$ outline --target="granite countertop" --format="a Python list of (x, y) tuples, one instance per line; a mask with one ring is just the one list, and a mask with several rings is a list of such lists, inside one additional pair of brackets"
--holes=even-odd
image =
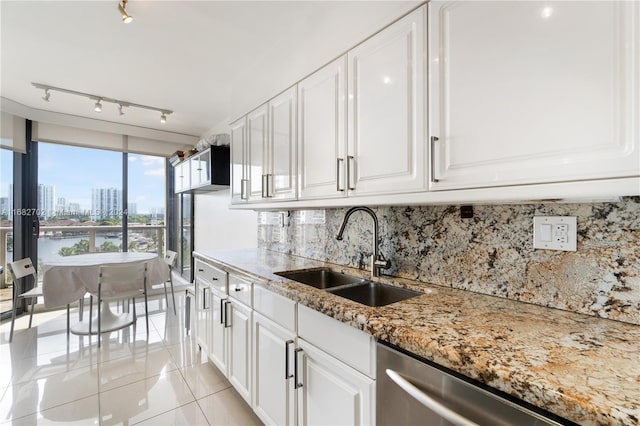
[(369, 272), (260, 249), (242, 250), (196, 252), (197, 257), (214, 260), (228, 268), (252, 276), (269, 289), (408, 351), (577, 423), (589, 425), (638, 425), (640, 421), (640, 326), (573, 313), (471, 292), (391, 277), (380, 277), (379, 281), (424, 292), (421, 296), (382, 307), (369, 307), (278, 276), (273, 272), (324, 267), (369, 278)]

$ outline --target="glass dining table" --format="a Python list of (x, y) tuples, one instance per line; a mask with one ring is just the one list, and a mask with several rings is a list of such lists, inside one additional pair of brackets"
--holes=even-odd
[[(100, 266), (107, 265), (122, 265), (147, 262), (147, 289), (156, 284), (163, 283), (169, 279), (169, 268), (165, 261), (155, 253), (125, 252), (114, 252), (112, 253), (94, 253), (72, 256), (43, 262), (43, 286), (44, 304), (47, 309), (65, 306), (83, 298), (87, 292), (97, 294), (98, 288)], [(119, 329), (131, 323), (131, 316), (127, 314), (117, 314), (112, 312), (107, 301), (101, 304), (102, 328), (103, 332)], [(70, 331), (76, 334), (89, 334), (89, 321), (80, 321), (70, 326)], [(94, 322), (93, 334), (98, 329)]]

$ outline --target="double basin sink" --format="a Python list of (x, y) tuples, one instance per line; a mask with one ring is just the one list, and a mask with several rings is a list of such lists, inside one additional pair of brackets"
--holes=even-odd
[(278, 272), (277, 275), (314, 287), (362, 304), (374, 307), (384, 306), (393, 303), (421, 295), (422, 293), (376, 282), (334, 271), (324, 268), (310, 270)]

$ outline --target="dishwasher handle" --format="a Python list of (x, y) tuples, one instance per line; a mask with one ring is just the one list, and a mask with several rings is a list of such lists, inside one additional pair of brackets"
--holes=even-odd
[(478, 426), (478, 424), (466, 418), (445, 406), (426, 394), (394, 370), (386, 369), (386, 373), (392, 380), (412, 397), (429, 409), (433, 411), (451, 423), (461, 426)]

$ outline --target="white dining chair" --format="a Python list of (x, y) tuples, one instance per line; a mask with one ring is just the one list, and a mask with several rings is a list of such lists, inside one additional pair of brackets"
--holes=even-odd
[[(177, 254), (175, 251), (167, 250), (166, 251), (164, 259), (169, 269), (169, 281), (171, 289), (174, 312), (174, 316), (177, 314), (176, 307), (174, 290), (174, 286), (172, 276), (172, 272), (175, 262)], [(167, 307), (169, 303), (168, 299), (167, 286), (167, 280), (162, 284), (164, 284), (164, 289)]]
[(147, 262), (124, 265), (108, 265), (100, 266), (99, 272), (98, 289), (98, 293), (91, 293), (90, 302), (90, 312), (89, 333), (91, 336), (93, 330), (92, 319), (93, 296), (97, 297), (97, 306), (98, 312), (97, 323), (98, 346), (101, 347), (101, 335), (103, 328), (102, 320), (103, 308), (103, 301), (106, 305), (111, 301), (115, 301), (132, 299), (133, 307), (133, 316), (131, 322), (126, 322), (117, 328), (108, 327), (108, 331), (135, 325), (137, 318), (135, 304), (135, 297), (144, 296), (145, 302), (145, 307), (146, 329), (148, 336), (149, 330), (147, 288)]
[[(12, 315), (9, 341), (12, 342), (15, 321), (17, 310), (18, 300), (28, 298), (32, 299), (32, 303), (30, 311), (29, 326), (31, 329), (34, 308), (38, 298), (43, 296), (42, 287), (37, 287), (37, 277), (36, 270), (30, 258), (23, 259), (8, 263), (8, 270), (13, 282), (13, 296)], [(36, 286), (28, 291), (22, 292), (24, 285), (24, 280), (31, 275)]]

